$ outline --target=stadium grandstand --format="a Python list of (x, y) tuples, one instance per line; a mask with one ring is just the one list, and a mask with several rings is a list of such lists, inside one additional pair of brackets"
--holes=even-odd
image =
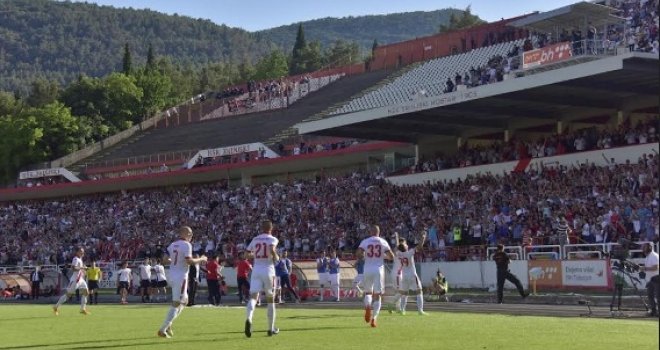
[[(0, 190), (0, 265), (63, 264), (76, 246), (85, 245), (91, 257), (106, 261), (157, 256), (181, 224), (190, 223), (196, 233), (194, 251), (220, 251), (229, 264), (252, 238), (259, 217), (268, 217), (276, 223), (276, 234), (295, 260), (309, 259), (328, 247), (339, 249), (348, 260), (371, 222), (378, 222), (389, 240), (393, 231), (414, 242), (423, 230), (430, 239), (417, 258), (423, 263), (489, 260), (496, 244), (504, 244), (511, 257), (520, 260), (557, 260), (602, 259), (621, 239), (658, 244), (659, 176), (658, 26), (657, 1), (611, 1), (599, 3), (582, 2), (544, 13), (537, 13), (452, 33), (381, 47), (361, 74), (345, 75), (314, 93), (285, 108), (233, 116), (234, 108), (223, 102), (218, 109), (186, 122), (159, 121), (156, 127), (137, 134), (89, 158), (63, 166), (98, 180)], [(567, 240), (556, 230), (565, 220), (571, 229)]]

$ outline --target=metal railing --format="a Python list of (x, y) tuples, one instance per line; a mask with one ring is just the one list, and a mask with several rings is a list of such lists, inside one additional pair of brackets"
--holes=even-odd
[(87, 163), (83, 165), (84, 169), (88, 169), (112, 167), (136, 165), (141, 164), (161, 164), (179, 161), (183, 162), (187, 161), (200, 150), (184, 150), (180, 151), (166, 152), (148, 155), (136, 156), (118, 159), (113, 159), (105, 161), (101, 161), (92, 163)]
[(564, 256), (560, 245), (533, 245), (531, 246), (526, 246), (524, 252), (525, 250), (525, 259), (531, 259), (537, 256), (550, 256), (555, 258), (553, 259), (563, 259)]
[(559, 254), (556, 252), (530, 252), (526, 254), (527, 256), (527, 260), (535, 260), (540, 258), (545, 259), (556, 260), (560, 260)]
[[(522, 260), (524, 255), (523, 254), (523, 247), (521, 246), (505, 246), (504, 248), (504, 252), (511, 258), (517, 260)], [(497, 247), (488, 247), (487, 250), (487, 259), (491, 261), (494, 254), (494, 253), (497, 249)]]

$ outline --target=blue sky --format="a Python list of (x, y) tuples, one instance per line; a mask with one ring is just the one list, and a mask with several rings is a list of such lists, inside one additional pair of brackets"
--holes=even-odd
[(471, 4), (473, 12), (489, 22), (504, 18), (508, 18), (535, 11), (546, 11), (577, 2), (578, 0), (451, 0), (446, 1), (420, 0), (409, 1), (393, 0), (282, 0), (278, 1), (266, 0), (108, 0), (87, 0), (87, 2), (120, 7), (146, 8), (160, 12), (171, 14), (175, 13), (192, 17), (209, 19), (216, 23), (236, 27), (240, 27), (251, 31), (270, 28), (302, 21), (326, 17), (341, 17), (416, 11), (427, 11), (450, 7), (463, 8)]

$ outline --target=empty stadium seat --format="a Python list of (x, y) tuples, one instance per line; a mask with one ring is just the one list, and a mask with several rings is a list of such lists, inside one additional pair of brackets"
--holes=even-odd
[(427, 62), (375, 90), (356, 98), (330, 114), (332, 115), (349, 113), (403, 103), (418, 98), (420, 94), (427, 97), (437, 96), (443, 93), (446, 80), (451, 79), (458, 73), (462, 75), (474, 67), (480, 67), (486, 65), (489, 59), (498, 55), (505, 56), (516, 46), (522, 46), (524, 39), (503, 43), (477, 49), (461, 54), (434, 59)]

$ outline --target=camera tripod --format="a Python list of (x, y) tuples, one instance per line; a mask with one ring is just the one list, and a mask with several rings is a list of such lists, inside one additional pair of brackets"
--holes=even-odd
[[(642, 283), (639, 278), (632, 275), (632, 272), (628, 271), (627, 267), (624, 262), (614, 266), (612, 269), (614, 275), (615, 282), (610, 305), (610, 315), (613, 317), (626, 317), (621, 308), (624, 285), (627, 277), (634, 290), (634, 294), (638, 296), (645, 307), (646, 311), (648, 311), (649, 307), (639, 289), (637, 285)], [(617, 302), (615, 311), (615, 301)]]

